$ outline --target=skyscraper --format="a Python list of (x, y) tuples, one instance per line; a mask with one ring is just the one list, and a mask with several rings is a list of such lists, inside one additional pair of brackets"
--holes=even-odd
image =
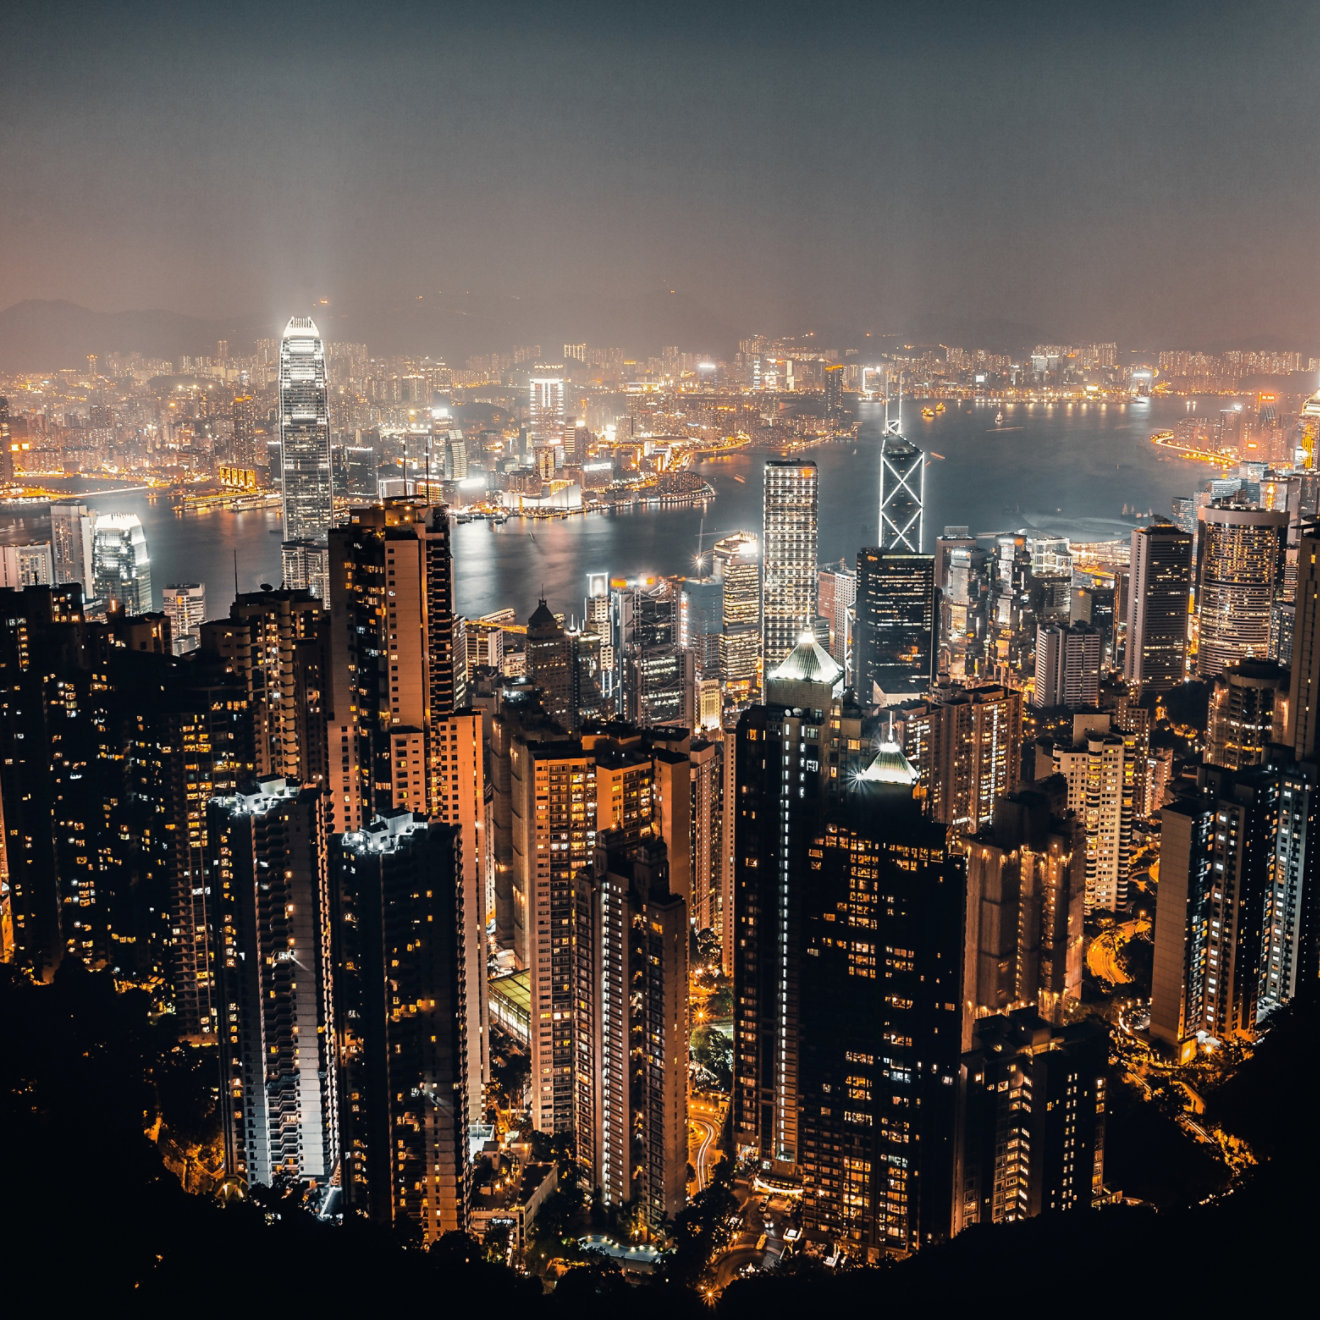
[(333, 513), (328, 392), (325, 350), (316, 325), (310, 318), (293, 317), (285, 328), (280, 347), (279, 384), (280, 451), (286, 587), (311, 590), (315, 595), (324, 596), (324, 572), (317, 573), (317, 551), (324, 551)]
[(561, 444), (565, 419), (565, 383), (560, 375), (539, 374), (531, 376), (529, 384), (528, 439), (535, 446), (553, 446)]
[(1197, 569), (1196, 577), (1197, 671), (1201, 677), (1213, 677), (1234, 660), (1270, 658), (1272, 610), (1283, 575), (1287, 512), (1210, 503), (1198, 510)]
[(812, 629), (816, 614), (818, 519), (818, 472), (814, 461), (770, 460), (764, 469), (764, 505), (762, 613), (762, 663), (767, 672), (782, 662), (795, 647), (804, 630)]
[(1187, 650), (1188, 611), (1191, 588), (1192, 536), (1169, 523), (1158, 523), (1132, 532), (1123, 675), (1129, 684), (1143, 691), (1165, 692), (1184, 681)]
[(1240, 769), (1265, 763), (1271, 743), (1282, 743), (1286, 737), (1288, 673), (1272, 660), (1244, 660), (1226, 666), (1215, 678), (1210, 701), (1205, 762), (1228, 769)]
[(342, 837), (335, 852), (335, 991), (340, 1077), (339, 1095), (346, 1204), (376, 1221), (429, 1244), (447, 1232), (466, 1230), (469, 1191), (468, 1122), (471, 1109), (469, 1050), (475, 1047), (481, 1014), (469, 1000), (461, 831), (399, 813)]
[(924, 486), (925, 456), (919, 448), (894, 430), (884, 435), (881, 452), (880, 514), (878, 546), (883, 550), (916, 555), (921, 555), (924, 538)]
[(200, 584), (194, 583), (180, 584), (168, 584), (163, 590), (162, 608), (170, 622), (173, 654), (181, 655), (197, 649), (199, 642), (199, 628), (205, 617), (205, 588)]
[(94, 595), (104, 609), (113, 602), (126, 615), (148, 614), (154, 607), (148, 547), (140, 519), (134, 514), (102, 514), (96, 518), (94, 542)]
[(935, 678), (938, 607), (934, 557), (871, 547), (859, 551), (854, 608), (854, 644), (853, 685), (860, 702), (888, 704), (925, 693)]
[(910, 762), (917, 769), (931, 818), (949, 825), (953, 833), (974, 833), (991, 825), (998, 801), (1018, 785), (1022, 744), (1022, 701), (1020, 692), (997, 685), (970, 687), (940, 685), (929, 700), (903, 705), (892, 710), (893, 728)]
[(1100, 631), (1089, 624), (1080, 623), (1072, 625), (1037, 626), (1035, 684), (1032, 705), (1039, 709), (1067, 708), (1072, 709), (1095, 708), (1099, 703), (1099, 683), (1102, 643)]
[(720, 644), (720, 671), (729, 696), (737, 703), (759, 696), (759, 675), (762, 639), (761, 628), (761, 568), (759, 540), (751, 533), (736, 533), (716, 541), (712, 549), (713, 566), (722, 583), (722, 632)]
[(52, 501), (50, 512), (55, 578), (56, 584), (77, 583), (83, 587), (85, 598), (90, 599), (94, 593), (94, 542), (95, 518), (82, 501)]
[(655, 839), (629, 844), (624, 836), (608, 832), (600, 835), (594, 867), (581, 871), (576, 882), (576, 976), (577, 986), (575, 1127), (580, 1165), (608, 1208), (635, 1202), (647, 1227), (655, 1231), (686, 1203), (688, 1054), (688, 914), (686, 902), (670, 886), (665, 844)]
[(1320, 762), (1320, 525), (1310, 523), (1304, 527), (1299, 540), (1294, 624), (1292, 632), (1291, 681), (1288, 705), (1287, 739), (1299, 761)]
[(331, 930), (326, 841), (319, 790), (269, 780), (251, 791), (212, 800), (207, 854), (211, 897), (211, 941), (217, 968), (222, 1109), (228, 1174), (270, 1186), (279, 1175), (328, 1187), (339, 1158), (332, 994)]
[(869, 765), (837, 787), (807, 849), (808, 876), (801, 895), (803, 948), (796, 979), (798, 1138), (805, 1224), (848, 1242), (871, 1259), (908, 1252), (948, 1236), (952, 1225), (961, 1043), (965, 877), (962, 860), (949, 852), (946, 828), (926, 818), (916, 793), (916, 773), (893, 743), (882, 746)]

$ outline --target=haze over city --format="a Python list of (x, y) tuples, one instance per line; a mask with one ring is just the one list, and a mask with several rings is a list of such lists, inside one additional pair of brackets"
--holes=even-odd
[[(199, 6), (12, 3), (1, 20), (4, 44), (0, 307), (28, 299), (67, 300), (103, 313), (147, 308), (280, 325), (290, 309), (330, 299), (329, 333), (396, 351), (468, 353), (496, 347), (484, 322), (514, 299), (558, 312), (567, 337), (601, 309), (674, 291), (716, 352), (749, 331), (885, 331), (967, 342), (966, 326), (1014, 323), (1024, 339), (1082, 337), (1193, 346), (1320, 339), (1320, 282), (1315, 255), (1319, 23), (1308, 5), (1197, 4), (1069, 6), (1039, 4), (753, 5), (356, 5)], [(419, 320), (418, 297), (446, 310)]]

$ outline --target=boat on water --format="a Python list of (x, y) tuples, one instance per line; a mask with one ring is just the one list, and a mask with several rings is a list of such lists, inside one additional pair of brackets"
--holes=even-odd
[(935, 406), (935, 411), (937, 414), (946, 412), (946, 407), (945, 403), (941, 402)]
[(927, 420), (932, 419), (935, 415), (935, 411), (930, 407), (924, 407), (921, 411), (921, 416)]
[(995, 421), (995, 426), (1002, 426), (1004, 419), (1004, 415), (1002, 409), (1001, 409), (996, 412)]
[(734, 480), (740, 483), (745, 484), (745, 477), (735, 474), (734, 476)]

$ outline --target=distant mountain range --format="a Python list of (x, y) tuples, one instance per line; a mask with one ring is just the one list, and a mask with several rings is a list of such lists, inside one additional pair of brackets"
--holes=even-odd
[[(416, 354), (461, 364), (468, 356), (539, 343), (546, 361), (558, 360), (564, 343), (585, 342), (594, 346), (618, 346), (642, 356), (668, 345), (730, 359), (740, 339), (761, 331), (791, 333), (789, 327), (741, 326), (687, 294), (660, 289), (614, 299), (582, 294), (539, 299), (464, 293), (312, 310), (327, 340), (365, 343), (375, 355)], [(157, 309), (100, 313), (67, 301), (26, 300), (0, 311), (0, 371), (36, 371), (81, 365), (89, 354), (131, 353), (177, 361), (180, 356), (212, 356), (222, 338), (236, 355), (249, 354), (256, 339), (279, 336), (284, 321), (255, 315), (212, 319)], [(1025, 353), (1036, 343), (1061, 341), (1049, 332), (1015, 321), (923, 313), (898, 326), (899, 334), (874, 332), (869, 340), (862, 329), (844, 324), (814, 325), (815, 340), (822, 348), (891, 351), (896, 343), (955, 345), (1009, 354)], [(1275, 337), (1260, 335), (1225, 347), (1275, 348)], [(290, 307), (289, 314), (304, 314), (308, 308)]]

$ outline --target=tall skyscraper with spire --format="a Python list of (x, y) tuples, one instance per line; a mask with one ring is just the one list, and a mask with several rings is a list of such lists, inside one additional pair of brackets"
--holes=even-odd
[(316, 325), (310, 318), (291, 317), (281, 340), (278, 381), (280, 426), (282, 505), (284, 535), (283, 562), (285, 585), (293, 589), (307, 589), (324, 599), (327, 568), (325, 549), (332, 518), (331, 456), (325, 347)]

